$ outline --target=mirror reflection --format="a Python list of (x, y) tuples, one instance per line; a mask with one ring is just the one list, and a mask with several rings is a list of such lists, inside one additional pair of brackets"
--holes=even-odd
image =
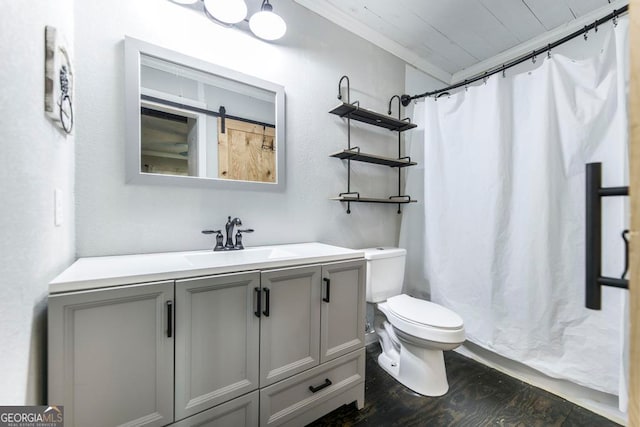
[(275, 183), (277, 176), (276, 93), (268, 90), (141, 53), (140, 60), (140, 172), (147, 174), (174, 175), (269, 183)]

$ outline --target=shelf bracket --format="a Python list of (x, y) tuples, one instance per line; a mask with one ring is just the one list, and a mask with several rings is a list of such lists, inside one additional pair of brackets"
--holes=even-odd
[[(356, 199), (360, 199), (360, 195), (359, 192), (349, 192), (351, 191), (347, 192), (339, 193), (339, 197), (341, 197), (347, 195), (356, 195)], [(347, 208), (346, 213), (349, 214), (351, 213), (350, 204), (352, 203), (349, 201), (347, 201)]]

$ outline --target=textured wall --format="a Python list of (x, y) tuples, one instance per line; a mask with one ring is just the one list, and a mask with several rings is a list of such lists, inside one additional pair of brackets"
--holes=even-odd
[[(28, 2), (6, 2), (0, 15), (0, 50), (3, 55), (0, 77), (2, 88), (0, 92), (0, 140), (3, 148), (0, 157), (0, 175), (2, 202), (0, 214), (0, 334), (2, 349), (0, 353), (0, 405), (17, 405), (39, 403), (44, 399), (42, 392), (44, 378), (46, 301), (48, 282), (72, 262), (75, 253), (74, 242), (73, 186), (74, 166), (74, 136), (65, 136), (45, 117), (43, 96), (44, 90), (44, 25), (52, 25), (65, 32), (69, 47), (73, 48), (73, 0), (38, 0)], [(54, 226), (53, 205), (55, 187), (63, 190), (64, 225), (58, 227)]]
[[(204, 249), (213, 246), (213, 239), (200, 233), (201, 229), (223, 226), (227, 215), (237, 215), (257, 232), (244, 238), (247, 245), (311, 241), (319, 241), (351, 247), (397, 244), (399, 221), (394, 206), (354, 204), (351, 216), (340, 203), (327, 200), (346, 189), (346, 164), (327, 155), (346, 146), (346, 128), (340, 119), (327, 113), (336, 104), (337, 84), (342, 73), (351, 76), (351, 101), (359, 99), (364, 107), (385, 112), (390, 97), (404, 90), (404, 62), (321, 18), (289, 0), (278, 1), (273, 7), (287, 20), (288, 33), (279, 43), (267, 44), (243, 33), (214, 25), (202, 15), (167, 1), (143, 0), (135, 1), (117, 0), (109, 2), (76, 2), (76, 50), (78, 58), (78, 120), (76, 170), (77, 256), (85, 256)], [(286, 92), (286, 189), (281, 192), (259, 192), (130, 185), (125, 183), (123, 91), (123, 37), (130, 36), (283, 85)], [(394, 170), (363, 164), (354, 164), (353, 187), (364, 195), (387, 196), (397, 191)], [(383, 154), (395, 153), (395, 134), (358, 125), (352, 133), (354, 145)]]

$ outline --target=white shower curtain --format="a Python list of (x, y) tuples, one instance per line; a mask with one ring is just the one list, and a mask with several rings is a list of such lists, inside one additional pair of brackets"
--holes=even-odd
[[(415, 248), (422, 226), (423, 266), (409, 266), (409, 282), (424, 274), (432, 299), (462, 315), (469, 340), (494, 352), (530, 366), (546, 374), (609, 393), (618, 394), (621, 358), (623, 305), (619, 289), (603, 288), (603, 310), (586, 310), (584, 291), (585, 227), (585, 163), (603, 162), (603, 186), (627, 185), (626, 163), (627, 143), (626, 76), (627, 20), (621, 20), (615, 31), (611, 30), (601, 50), (590, 59), (574, 60), (555, 53), (532, 71), (515, 75), (493, 76), (483, 85), (471, 87), (449, 97), (429, 98), (416, 107), (417, 121), (424, 125), (424, 216), (419, 221), (408, 211), (402, 221), (401, 243)], [(603, 275), (619, 277), (623, 268), (623, 244), (619, 234), (625, 227), (623, 198), (608, 198), (603, 201)], [(420, 288), (415, 282), (409, 288)]]

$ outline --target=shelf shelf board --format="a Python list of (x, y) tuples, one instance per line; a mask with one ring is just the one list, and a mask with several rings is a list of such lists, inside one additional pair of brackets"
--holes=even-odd
[(329, 156), (345, 160), (351, 160), (394, 167), (404, 167), (416, 165), (418, 164), (407, 159), (399, 159), (388, 157), (375, 155), (359, 152), (352, 150), (345, 149), (343, 150), (332, 154)]
[(388, 198), (374, 198), (351, 196), (340, 196), (329, 199), (342, 202), (349, 202), (372, 203), (395, 204), (401, 204), (414, 203), (418, 200), (403, 198), (396, 197)]
[(342, 117), (348, 117), (354, 120), (395, 131), (402, 132), (417, 127), (416, 124), (401, 120), (369, 110), (365, 109), (353, 104), (342, 103), (329, 112)]

